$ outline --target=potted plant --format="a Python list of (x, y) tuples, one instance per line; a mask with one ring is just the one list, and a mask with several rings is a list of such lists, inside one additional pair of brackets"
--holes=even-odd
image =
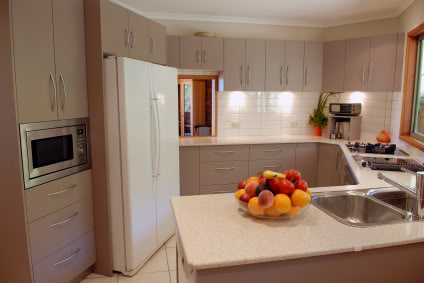
[(326, 106), (329, 99), (340, 93), (341, 92), (322, 92), (319, 97), (318, 103), (317, 107), (309, 117), (309, 123), (313, 128), (314, 126), (314, 135), (317, 136), (322, 136), (322, 129), (324, 129), (328, 124), (328, 118), (324, 112)]

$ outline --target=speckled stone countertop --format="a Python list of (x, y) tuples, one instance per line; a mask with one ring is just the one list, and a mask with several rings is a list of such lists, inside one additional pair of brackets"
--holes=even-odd
[[(274, 221), (257, 219), (239, 212), (233, 194), (222, 194), (180, 197), (171, 199), (172, 205), (177, 225), (179, 240), (184, 250), (186, 263), (193, 269), (204, 269), (258, 263), (348, 252), (420, 242), (424, 242), (424, 222), (401, 223), (397, 224), (363, 228), (352, 227), (342, 224), (315, 207), (311, 205), (303, 215), (286, 221)], [(202, 142), (203, 138), (185, 139), (185, 145), (220, 145), (227, 144), (286, 143), (320, 142), (341, 144), (347, 160), (359, 182), (359, 185), (331, 187), (312, 188), (312, 192), (350, 190), (390, 187), (388, 184), (378, 179), (376, 171), (369, 171), (360, 169), (345, 146), (346, 141), (335, 141), (323, 138), (294, 136), (296, 137), (248, 138), (244, 139), (236, 138), (210, 138)], [(396, 172), (386, 172), (392, 177), (405, 184), (415, 185), (415, 179), (411, 174)], [(410, 153), (412, 158), (423, 161), (423, 153), (416, 150), (401, 142), (394, 140), (397, 144)]]

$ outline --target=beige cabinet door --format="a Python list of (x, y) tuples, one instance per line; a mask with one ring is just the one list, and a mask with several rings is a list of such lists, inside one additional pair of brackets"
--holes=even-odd
[(86, 70), (85, 36), (84, 17), (84, 0), (54, 0), (53, 5), (54, 39), (55, 49), (56, 74), (57, 88), (57, 95), (59, 119), (67, 119), (88, 117), (87, 87)]
[(201, 56), (202, 60), (202, 69), (207, 70), (212, 70), (219, 71), (223, 70), (224, 54), (224, 44), (223, 38), (209, 37), (202, 37), (201, 40), (202, 52)]
[(285, 86), (284, 84), (285, 64), (285, 41), (271, 40), (266, 40), (266, 66), (265, 87), (265, 91), (283, 91)]
[(108, 0), (102, 0), (101, 5), (101, 22), (102, 44), (104, 53), (108, 54), (124, 56), (128, 56), (129, 48), (129, 20), (128, 11), (124, 8)]
[(301, 172), (301, 177), (307, 182), (309, 187), (317, 187), (318, 162), (319, 144), (317, 143), (306, 143), (302, 144), (296, 144), (296, 163), (295, 168)]
[(230, 38), (224, 40), (224, 91), (238, 91), (245, 90), (246, 81), (245, 80), (245, 76), (246, 70), (245, 66), (246, 44), (246, 40), (242, 39), (228, 39)]
[(23, 0), (13, 0), (12, 5), (13, 35), (17, 98), (19, 121), (21, 123), (56, 120), (58, 119), (55, 87), (57, 85), (56, 81), (54, 55), (54, 43), (52, 11), (52, 0), (29, 1)]
[(303, 83), (303, 65), (304, 59), (305, 41), (286, 41), (286, 59), (285, 82), (285, 90), (290, 91), (302, 91)]
[(167, 66), (176, 68), (180, 68), (180, 37), (178, 36), (172, 35), (168, 35), (167, 38)]
[(180, 147), (179, 151), (180, 153), (180, 160), (179, 158), (180, 166), (180, 196), (194, 195), (198, 195), (199, 193), (200, 180), (199, 161), (199, 147), (193, 147), (190, 146), (186, 147)]
[(163, 65), (166, 65), (166, 27), (160, 24), (150, 20), (148, 25), (149, 27), (150, 49), (150, 62)]
[(305, 42), (304, 70), (304, 76), (303, 91), (309, 92), (316, 91), (322, 91), (322, 82), (323, 60), (323, 42)]
[(344, 83), (344, 91), (367, 91), (368, 87), (368, 80), (369, 60), (370, 42), (370, 38), (369, 37), (365, 38), (352, 39), (348, 40), (347, 39), (346, 52), (345, 78)]
[(142, 16), (131, 11), (128, 11), (129, 17), (129, 57), (136, 59), (145, 61), (149, 61), (149, 48), (148, 25), (148, 19)]
[(202, 62), (201, 61), (201, 37), (195, 36), (180, 36), (180, 69), (201, 69)]
[(394, 86), (394, 80), (396, 65), (397, 41), (397, 34), (391, 34), (387, 35), (377, 36), (371, 38), (370, 57), (370, 66), (368, 80), (368, 91), (378, 92), (376, 91), (385, 92), (392, 91)]
[(246, 90), (251, 91), (264, 91), (265, 87), (265, 40), (253, 39), (247, 39), (246, 42)]
[(338, 41), (324, 42), (323, 61), (323, 91), (327, 91), (340, 92), (344, 90), (345, 65), (346, 55), (346, 40), (340, 40)]

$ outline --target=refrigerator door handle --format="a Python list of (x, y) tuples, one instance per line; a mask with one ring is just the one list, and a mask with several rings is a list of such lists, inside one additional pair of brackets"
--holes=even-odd
[(158, 103), (158, 98), (155, 98), (154, 101), (156, 109), (155, 114), (156, 112), (156, 123), (157, 127), (156, 131), (157, 135), (157, 140), (156, 165), (156, 176), (159, 176), (160, 174), (160, 166), (161, 148), (161, 133), (160, 135), (161, 130), (160, 123), (160, 119)]

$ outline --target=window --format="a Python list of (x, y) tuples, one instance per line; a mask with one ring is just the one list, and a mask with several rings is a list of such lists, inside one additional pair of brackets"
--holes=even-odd
[(418, 42), (417, 67), (415, 84), (414, 101), (414, 114), (411, 133), (411, 136), (420, 140), (424, 142), (424, 36), (421, 36)]

